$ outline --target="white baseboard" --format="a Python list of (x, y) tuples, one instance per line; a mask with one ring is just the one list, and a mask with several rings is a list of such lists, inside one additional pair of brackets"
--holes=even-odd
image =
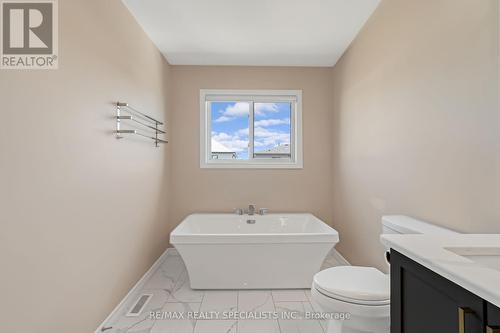
[(340, 266), (350, 266), (351, 264), (342, 256), (338, 250), (334, 249), (331, 253), (331, 254), (335, 259)]
[(162, 263), (166, 257), (169, 252), (173, 255), (177, 254), (176, 250), (172, 248), (167, 248), (163, 254), (159, 257), (149, 269), (134, 286), (125, 296), (106, 318), (97, 328), (94, 333), (102, 333), (102, 329), (107, 322), (112, 318), (131, 296), (142, 288), (144, 284)]

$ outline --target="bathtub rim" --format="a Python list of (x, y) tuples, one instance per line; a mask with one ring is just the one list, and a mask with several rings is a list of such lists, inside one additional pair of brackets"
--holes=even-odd
[(179, 244), (217, 244), (221, 245), (228, 244), (272, 244), (295, 243), (331, 243), (336, 244), (340, 241), (338, 231), (311, 213), (273, 213), (265, 216), (274, 215), (308, 215), (313, 217), (317, 223), (321, 223), (325, 230), (324, 232), (304, 233), (255, 233), (251, 234), (245, 233), (230, 233), (226, 234), (214, 233), (191, 233), (183, 232), (183, 224), (189, 217), (203, 215), (223, 215), (230, 216), (234, 214), (222, 213), (193, 213), (185, 217), (170, 234), (170, 244), (174, 245)]

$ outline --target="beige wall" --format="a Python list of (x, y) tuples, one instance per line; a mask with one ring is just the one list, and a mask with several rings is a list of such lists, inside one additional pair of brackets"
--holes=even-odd
[(379, 242), (380, 218), (383, 214), (406, 214), (464, 232), (500, 232), (500, 115), (497, 102), (498, 46), (498, 0), (471, 1), (467, 0), (383, 0), (376, 12), (334, 69), (334, 118), (333, 122), (334, 174), (333, 223), (339, 230), (342, 239), (339, 250), (354, 263), (383, 266)]
[(0, 279), (1, 292), (0, 313), (2, 332), (18, 332), (49, 333), (57, 332), (90, 333), (103, 320), (166, 247), (168, 238), (167, 207), (169, 146), (155, 149), (152, 143), (141, 140), (116, 140), (111, 132), (114, 128), (112, 101), (124, 100), (163, 119), (167, 118), (169, 66), (161, 55), (119, 0), (65, 1), (59, 1), (60, 37), (60, 69), (52, 71), (0, 71), (0, 110), (2, 126), (0, 133)]
[[(268, 208), (272, 211), (308, 211), (331, 223), (332, 172), (331, 131), (332, 118), (331, 107), (331, 68), (287, 68), (174, 66), (172, 70), (173, 89), (172, 140), (172, 168), (171, 207), (169, 225), (171, 230), (187, 215), (194, 212), (231, 212), (234, 207), (244, 207), (251, 203)], [(199, 92), (202, 88), (211, 89), (303, 89), (303, 128), (304, 170), (257, 170), (199, 169), (199, 137), (200, 127)]]

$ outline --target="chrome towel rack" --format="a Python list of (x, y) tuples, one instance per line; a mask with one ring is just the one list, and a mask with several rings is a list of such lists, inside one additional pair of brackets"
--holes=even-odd
[[(164, 123), (132, 107), (128, 103), (122, 102), (116, 102), (116, 138), (119, 139), (125, 137), (121, 134), (130, 134), (137, 135), (151, 139), (155, 141), (155, 146), (158, 147), (160, 143), (168, 143), (168, 141), (159, 137), (167, 132), (159, 128), (159, 126), (163, 126)], [(144, 127), (145, 129), (126, 129), (122, 128), (122, 121), (130, 121)], [(142, 131), (146, 129), (146, 132)]]

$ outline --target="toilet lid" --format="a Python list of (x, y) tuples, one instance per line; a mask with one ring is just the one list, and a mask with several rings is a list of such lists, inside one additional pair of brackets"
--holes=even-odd
[(370, 267), (348, 266), (331, 267), (318, 273), (314, 277), (314, 283), (317, 290), (327, 296), (337, 299), (359, 304), (367, 304), (374, 305), (389, 304), (390, 300), (390, 280), (389, 276), (374, 268)]

